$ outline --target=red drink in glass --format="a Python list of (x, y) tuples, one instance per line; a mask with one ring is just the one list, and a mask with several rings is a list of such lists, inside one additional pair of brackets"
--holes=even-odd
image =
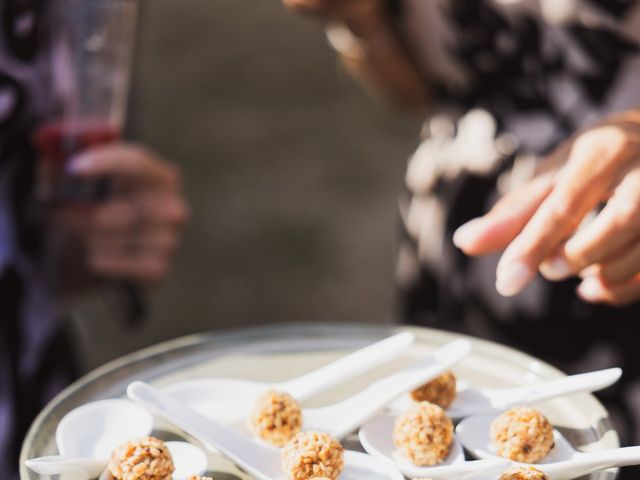
[(68, 171), (68, 162), (75, 155), (84, 150), (97, 145), (110, 143), (116, 141), (120, 138), (120, 130), (104, 121), (87, 119), (82, 121), (66, 122), (56, 122), (45, 124), (35, 132), (35, 141), (40, 155), (37, 192), (38, 198), (47, 203), (53, 203), (73, 201), (86, 202), (93, 202), (103, 200), (108, 193), (109, 187), (107, 180), (89, 181), (72, 177)]
[(136, 26), (138, 0), (58, 0), (52, 3), (50, 18), (52, 52), (50, 69), (51, 89), (50, 110), (47, 120), (35, 134), (34, 140), (40, 152), (38, 179), (38, 193), (41, 201), (49, 204), (68, 201), (77, 202), (93, 202), (103, 200), (108, 192), (108, 179), (90, 182), (73, 177), (68, 170), (69, 159), (81, 151), (96, 145), (118, 140), (125, 118)]

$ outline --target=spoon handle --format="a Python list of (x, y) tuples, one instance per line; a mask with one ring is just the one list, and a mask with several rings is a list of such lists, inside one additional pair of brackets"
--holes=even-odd
[(430, 467), (428, 471), (429, 480), (468, 480), (481, 478), (486, 479), (497, 479), (503, 471), (507, 469), (511, 463), (509, 460), (501, 459), (486, 459), (482, 460), (467, 461), (456, 464), (438, 467)]
[(640, 464), (640, 446), (637, 446), (594, 452), (576, 454), (573, 459), (561, 462), (552, 463), (540, 466), (546, 474), (555, 480), (568, 480), (580, 477), (595, 471), (611, 468), (628, 466)]
[(101, 473), (107, 466), (107, 461), (101, 460), (82, 458), (72, 458), (56, 455), (52, 456), (48, 456), (31, 459), (25, 461), (26, 467), (38, 475), (68, 475), (78, 479), (81, 478), (90, 479), (99, 477)]
[(339, 426), (331, 432), (332, 436), (339, 439), (356, 429), (394, 399), (406, 392), (418, 387), (428, 381), (434, 378), (455, 364), (471, 350), (471, 344), (466, 340), (462, 339), (451, 342), (438, 350), (427, 359), (419, 362), (408, 368), (389, 376), (374, 383), (359, 393), (324, 410), (328, 418), (337, 418), (341, 419)]
[(218, 450), (252, 475), (261, 480), (271, 480), (272, 475), (257, 469), (250, 459), (260, 459), (261, 464), (269, 464), (269, 458), (273, 458), (274, 467), (269, 468), (270, 472), (279, 472), (279, 454), (275, 449), (251, 440), (209, 418), (203, 416), (182, 402), (164, 394), (155, 388), (143, 382), (137, 381), (130, 384), (126, 390), (129, 398), (195, 438), (210, 448)]
[(412, 332), (402, 332), (366, 347), (318, 369), (309, 373), (274, 386), (276, 390), (287, 392), (299, 401), (303, 401), (322, 391), (371, 369), (376, 366), (387, 362), (396, 357), (414, 342), (415, 336)]
[(619, 367), (599, 371), (575, 375), (544, 382), (529, 386), (515, 388), (500, 392), (500, 396), (504, 395), (504, 398), (497, 402), (497, 407), (501, 409), (507, 409), (517, 405), (526, 405), (540, 402), (554, 398), (566, 395), (583, 392), (594, 392), (608, 387), (614, 384), (622, 375), (622, 371)]

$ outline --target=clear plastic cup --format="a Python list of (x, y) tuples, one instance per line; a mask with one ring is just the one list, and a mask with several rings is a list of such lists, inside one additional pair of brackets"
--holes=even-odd
[(53, 102), (48, 118), (35, 133), (35, 142), (39, 150), (37, 189), (38, 198), (45, 203), (74, 202), (95, 202), (104, 199), (109, 190), (109, 179), (92, 182), (79, 180), (68, 173), (68, 161), (76, 154), (89, 147), (115, 141), (120, 138), (126, 113), (136, 29), (138, 4), (136, 0), (56, 0), (51, 3), (51, 75)]

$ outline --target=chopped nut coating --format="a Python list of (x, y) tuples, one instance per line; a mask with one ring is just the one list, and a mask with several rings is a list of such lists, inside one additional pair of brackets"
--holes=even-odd
[(453, 424), (440, 406), (427, 402), (421, 402), (415, 404), (406, 412), (396, 419), (393, 435), (394, 444), (403, 455), (412, 461), (415, 465), (422, 466), (434, 465), (443, 461), (449, 454), (453, 440)]
[(524, 463), (534, 463), (544, 458), (554, 446), (553, 427), (542, 413), (528, 407), (515, 407), (501, 414), (491, 425), (491, 437), (497, 449), (498, 455), (516, 461)]

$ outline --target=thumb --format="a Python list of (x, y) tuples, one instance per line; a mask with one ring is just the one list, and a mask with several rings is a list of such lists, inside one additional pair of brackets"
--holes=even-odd
[(531, 181), (522, 187), (502, 197), (488, 213), (481, 217), (476, 218), (466, 223), (457, 229), (453, 236), (453, 243), (467, 255), (475, 256), (493, 253), (505, 249), (509, 244), (521, 231), (553, 188), (553, 180), (551, 175), (545, 175)]

